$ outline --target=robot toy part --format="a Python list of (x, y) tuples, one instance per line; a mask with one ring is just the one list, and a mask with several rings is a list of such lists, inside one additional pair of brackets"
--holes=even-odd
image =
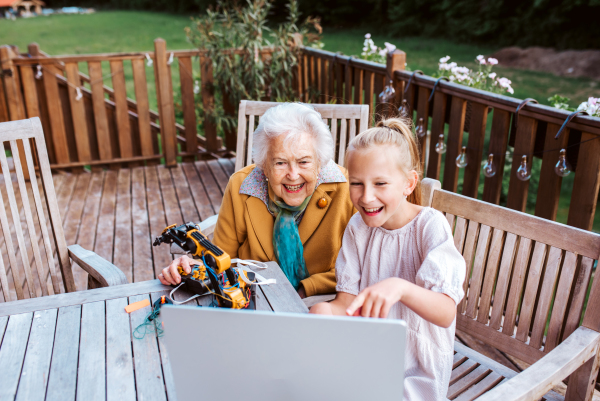
[[(162, 243), (169, 244), (176, 244), (196, 259), (197, 265), (193, 267), (191, 273), (187, 275), (179, 265), (178, 271), (184, 284), (188, 290), (200, 296), (211, 293), (215, 296), (220, 307), (236, 309), (250, 308), (255, 310), (255, 285), (248, 285), (246, 281), (256, 282), (255, 273), (242, 271), (238, 272), (231, 268), (231, 259), (229, 255), (213, 243), (200, 231), (198, 226), (191, 222), (183, 225), (172, 225), (165, 228), (160, 236), (155, 239), (153, 246), (157, 246)], [(244, 274), (245, 280), (241, 278), (239, 274)]]

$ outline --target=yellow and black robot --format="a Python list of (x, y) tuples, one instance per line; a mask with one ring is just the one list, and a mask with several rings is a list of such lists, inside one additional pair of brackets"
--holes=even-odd
[(181, 266), (178, 268), (184, 284), (190, 292), (200, 295), (211, 293), (215, 296), (220, 307), (236, 309), (255, 309), (255, 292), (256, 286), (248, 283), (255, 283), (255, 273), (240, 270), (236, 271), (231, 266), (231, 259), (229, 255), (213, 243), (202, 233), (197, 225), (193, 223), (188, 223), (181, 225), (170, 225), (164, 229), (161, 236), (155, 239), (153, 246), (157, 246), (162, 243), (171, 244), (175, 243), (185, 251), (193, 256), (199, 264), (192, 268), (191, 274), (186, 274)]

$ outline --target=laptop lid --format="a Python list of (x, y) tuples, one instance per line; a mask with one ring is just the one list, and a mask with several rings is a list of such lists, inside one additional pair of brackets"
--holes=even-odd
[(165, 306), (161, 311), (165, 332), (165, 340), (172, 368), (178, 401), (199, 400), (265, 401), (310, 400), (402, 400), (406, 327), (404, 322), (399, 320), (317, 316), (318, 315), (277, 313), (260, 311), (242, 311), (207, 307)]

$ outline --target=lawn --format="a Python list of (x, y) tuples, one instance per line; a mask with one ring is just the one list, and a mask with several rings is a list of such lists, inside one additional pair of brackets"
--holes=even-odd
[[(12, 21), (0, 19), (0, 44), (14, 44), (24, 51), (30, 42), (37, 42), (42, 50), (52, 55), (140, 51), (153, 51), (153, 39), (160, 37), (165, 39), (169, 50), (192, 48), (186, 39), (184, 28), (191, 25), (190, 17), (186, 16), (143, 12), (119, 11), (106, 11), (88, 15), (60, 15)], [(407, 53), (407, 63), (412, 70), (419, 69), (430, 75), (436, 70), (439, 58), (448, 55), (460, 65), (475, 67), (474, 59), (478, 54), (489, 55), (498, 49), (491, 47), (454, 43), (440, 39), (404, 38), (376, 34), (373, 39), (377, 45), (382, 46), (384, 41), (392, 43)], [(505, 68), (496, 67), (498, 74), (512, 80), (516, 98), (532, 97), (547, 105), (547, 97), (558, 94), (571, 98), (571, 104), (576, 105), (593, 95), (598, 95), (598, 82), (590, 79), (559, 77), (546, 73)], [(353, 55), (360, 55), (365, 32), (361, 30), (333, 30), (325, 28), (323, 39), (326, 50)], [(574, 173), (563, 181), (558, 221), (566, 222)], [(130, 96), (135, 97), (130, 63), (125, 63), (124, 69), (128, 85), (127, 89)], [(152, 69), (147, 68), (151, 106), (155, 99)], [(173, 63), (174, 90), (179, 93), (179, 83), (177, 63)], [(594, 231), (600, 231), (600, 213), (596, 213)], [(533, 181), (530, 190), (530, 197), (534, 198), (537, 185)], [(105, 65), (105, 74), (110, 73), (109, 66)], [(82, 71), (87, 73), (87, 67), (81, 64)]]

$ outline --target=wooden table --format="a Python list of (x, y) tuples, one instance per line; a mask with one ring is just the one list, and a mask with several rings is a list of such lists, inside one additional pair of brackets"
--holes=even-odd
[[(173, 378), (168, 355), (163, 340), (151, 332), (141, 339), (133, 338), (132, 333), (150, 311), (149, 307), (128, 314), (123, 310), (127, 304), (149, 298), (152, 302), (172, 289), (155, 280), (137, 283), (0, 304), (0, 400), (135, 400), (176, 400)], [(257, 294), (257, 309), (278, 312), (306, 313), (308, 310), (277, 264), (271, 261), (267, 270), (259, 271), (264, 277), (277, 279), (277, 284), (261, 287)], [(188, 304), (206, 306), (212, 302), (212, 295), (191, 300)], [(189, 295), (178, 289), (174, 299), (186, 299)]]

